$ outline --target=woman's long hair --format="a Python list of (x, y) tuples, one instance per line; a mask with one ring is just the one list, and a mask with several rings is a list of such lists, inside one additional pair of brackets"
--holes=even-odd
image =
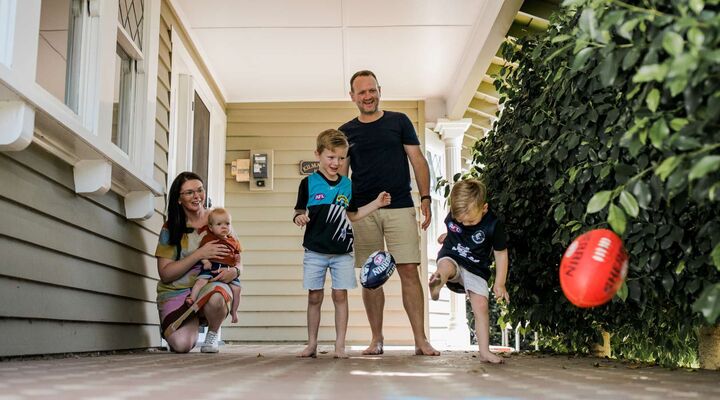
[[(169, 244), (179, 246), (183, 235), (186, 231), (187, 219), (184, 211), (179, 203), (180, 193), (181, 188), (184, 183), (190, 180), (198, 180), (203, 183), (202, 177), (194, 173), (186, 171), (181, 173), (176, 177), (171, 186), (168, 197), (167, 218), (167, 225), (170, 235)], [(178, 250), (178, 258), (180, 252)]]

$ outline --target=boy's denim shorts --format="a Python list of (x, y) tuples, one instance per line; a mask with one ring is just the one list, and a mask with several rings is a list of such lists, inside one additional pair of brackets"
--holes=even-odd
[(324, 254), (311, 251), (306, 249), (304, 254), (303, 267), (303, 287), (307, 290), (320, 290), (324, 288), (326, 272), (329, 268), (332, 281), (332, 289), (352, 289), (357, 287), (357, 283), (355, 275), (353, 253), (341, 254)]

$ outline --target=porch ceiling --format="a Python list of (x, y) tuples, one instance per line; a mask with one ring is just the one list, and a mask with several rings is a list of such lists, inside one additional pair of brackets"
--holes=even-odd
[(270, 101), (343, 100), (348, 98), (350, 76), (359, 69), (371, 69), (378, 74), (385, 99), (411, 99), (446, 98), (459, 66), (474, 39), (473, 32), (490, 18), (483, 12), (491, 0), (456, 0), (448, 1), (426, 0), (205, 0), (171, 0), (172, 5), (187, 27), (201, 54), (222, 90), (227, 102)]

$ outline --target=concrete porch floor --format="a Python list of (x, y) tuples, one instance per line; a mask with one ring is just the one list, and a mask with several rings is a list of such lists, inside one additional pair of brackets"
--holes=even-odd
[(400, 400), (443, 399), (645, 399), (687, 398), (720, 399), (720, 372), (647, 367), (596, 358), (579, 358), (563, 356), (511, 355), (499, 366), (482, 364), (473, 357), (474, 352), (444, 351), (440, 357), (415, 357), (410, 349), (387, 348), (384, 356), (362, 356), (357, 348), (351, 348), (351, 359), (339, 360), (330, 357), (332, 346), (321, 346), (319, 359), (298, 359), (295, 355), (303, 345), (225, 345), (218, 354), (202, 354), (196, 350), (184, 356), (160, 351), (152, 351), (113, 355), (54, 357), (26, 360), (9, 360), (0, 363), (0, 400), (17, 399), (206, 399), (377, 399)]

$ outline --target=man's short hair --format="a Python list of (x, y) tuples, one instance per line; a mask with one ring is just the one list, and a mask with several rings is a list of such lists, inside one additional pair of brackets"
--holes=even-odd
[(343, 132), (336, 129), (327, 129), (319, 134), (317, 138), (316, 149), (318, 154), (322, 153), (326, 149), (333, 150), (336, 148), (343, 147), (345, 148), (350, 147), (346, 137)]
[[(357, 77), (364, 76), (370, 76), (372, 77), (378, 82), (376, 75), (371, 71), (369, 70), (361, 70), (353, 74), (350, 80), (350, 86), (351, 92), (354, 92), (353, 85), (354, 81)], [(379, 87), (379, 82), (378, 85)]]

